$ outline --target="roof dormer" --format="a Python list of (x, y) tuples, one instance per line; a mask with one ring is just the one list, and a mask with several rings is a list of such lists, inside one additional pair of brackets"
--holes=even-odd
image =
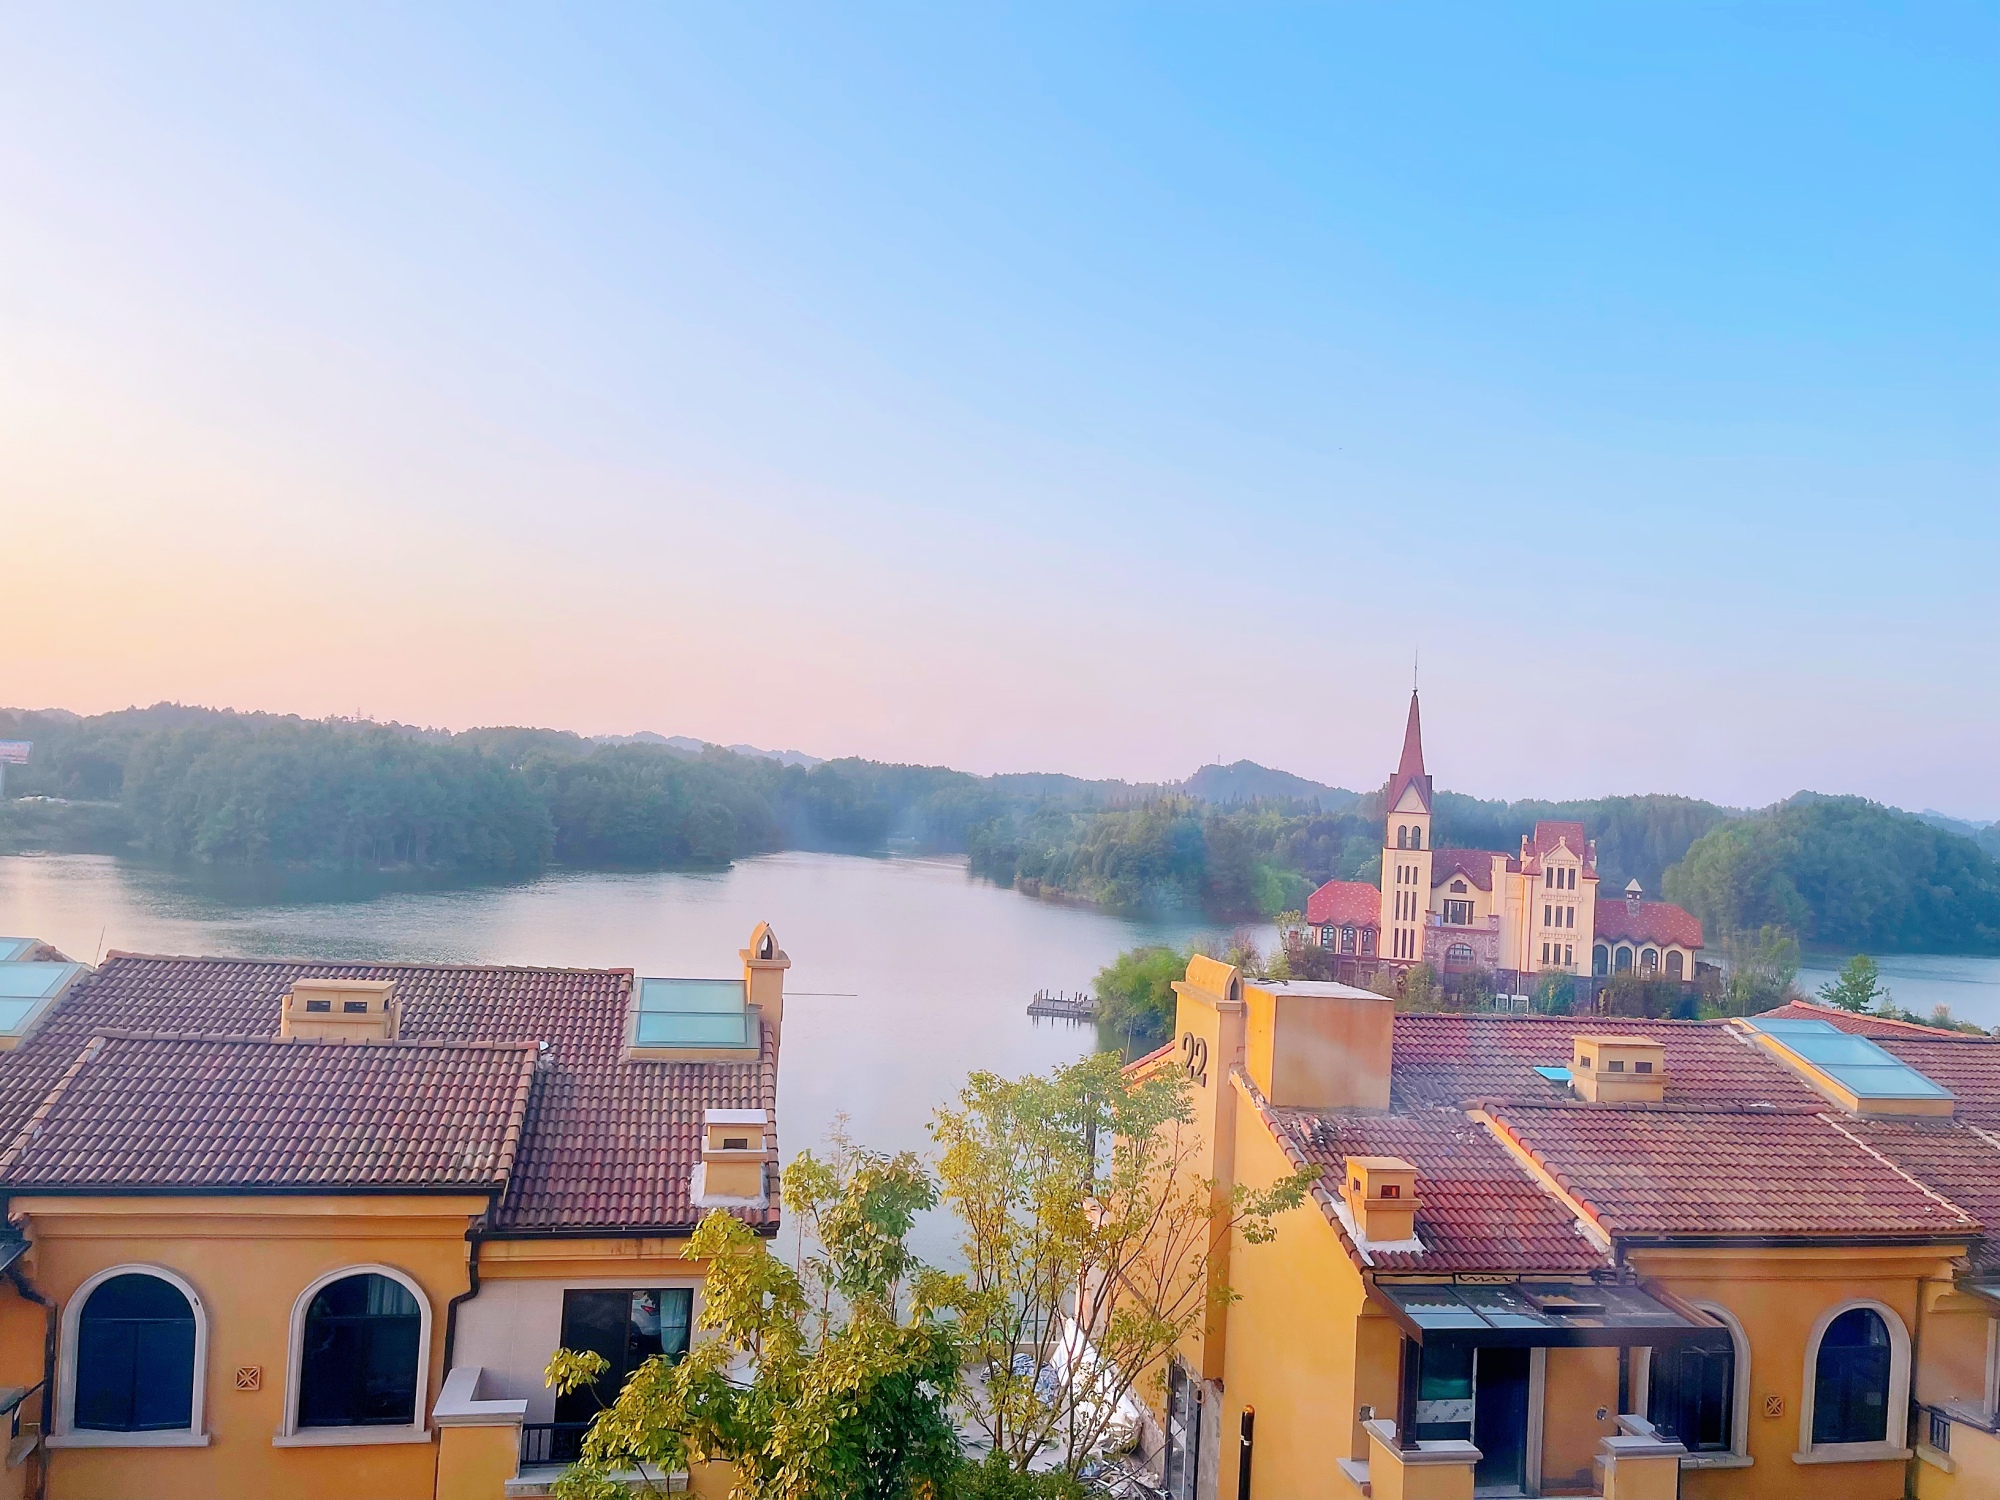
[(1578, 1097), (1593, 1103), (1663, 1103), (1666, 1080), (1664, 1044), (1649, 1037), (1618, 1034), (1576, 1035), (1569, 1078)]

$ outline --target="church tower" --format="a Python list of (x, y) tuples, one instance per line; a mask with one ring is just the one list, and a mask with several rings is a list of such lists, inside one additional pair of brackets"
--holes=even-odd
[(1432, 779), (1424, 769), (1418, 694), (1413, 688), (1400, 762), (1389, 782), (1385, 801), (1387, 810), (1381, 870), (1380, 926), (1383, 956), (1396, 964), (1422, 961), (1425, 921), (1432, 889)]

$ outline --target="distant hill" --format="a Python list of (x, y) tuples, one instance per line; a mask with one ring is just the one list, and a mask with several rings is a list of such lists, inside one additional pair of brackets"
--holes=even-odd
[(813, 756), (797, 750), (767, 750), (744, 743), (716, 746), (711, 742), (685, 736), (664, 736), (652, 731), (642, 731), (629, 735), (602, 735), (592, 737), (592, 744), (625, 745), (635, 744), (659, 746), (696, 756), (709, 748), (723, 748), (735, 754), (774, 761), (782, 765), (795, 766), (808, 769), (825, 763), (825, 758)]
[(1225, 804), (1270, 800), (1317, 801), (1325, 811), (1337, 811), (1361, 800), (1361, 794), (1346, 789), (1330, 786), (1247, 760), (1241, 760), (1226, 766), (1213, 764), (1203, 766), (1176, 788), (1185, 795), (1210, 803)]

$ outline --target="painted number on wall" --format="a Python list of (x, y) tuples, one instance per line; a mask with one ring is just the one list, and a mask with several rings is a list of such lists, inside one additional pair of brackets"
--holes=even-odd
[(1206, 1039), (1189, 1032), (1183, 1035), (1181, 1042), (1182, 1066), (1188, 1078), (1198, 1085), (1207, 1086), (1208, 1044)]

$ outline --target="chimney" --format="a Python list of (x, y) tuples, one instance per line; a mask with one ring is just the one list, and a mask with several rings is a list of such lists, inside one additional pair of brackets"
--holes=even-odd
[(1416, 1169), (1411, 1163), (1396, 1157), (1366, 1156), (1345, 1158), (1344, 1199), (1361, 1237), (1373, 1245), (1406, 1241), (1415, 1237), (1415, 1214), (1422, 1205), (1416, 1195)]
[(763, 1206), (766, 1201), (764, 1177), (767, 1155), (765, 1147), (766, 1113), (760, 1109), (710, 1109), (704, 1110), (700, 1161), (690, 1182), (692, 1201), (703, 1207), (732, 1206)]
[(300, 978), (282, 1000), (279, 1039), (335, 1041), (395, 1040), (400, 1034), (400, 1006), (395, 997), (393, 981), (328, 978)]
[(1253, 1080), (1273, 1106), (1321, 1109), (1386, 1109), (1389, 1105), (1394, 1005), (1392, 999), (1348, 985), (1316, 981), (1282, 981), (1246, 978), (1240, 982), (1246, 1010), (1245, 1062)]
[(771, 1027), (775, 1043), (782, 1029), (784, 972), (790, 967), (790, 959), (776, 943), (775, 936), (768, 922), (761, 922), (753, 929), (748, 948), (739, 951), (744, 964), (744, 986), (746, 1003), (759, 1009), (763, 1021)]
[(1625, 899), (1635, 908), (1643, 900), (1643, 890), (1639, 882), (1634, 878), (1629, 880), (1624, 890)]
[(1611, 1104), (1664, 1102), (1664, 1090), (1667, 1079), (1664, 1062), (1664, 1044), (1645, 1036), (1617, 1035), (1579, 1035), (1573, 1038), (1573, 1057), (1570, 1071), (1573, 1090), (1583, 1100)]

